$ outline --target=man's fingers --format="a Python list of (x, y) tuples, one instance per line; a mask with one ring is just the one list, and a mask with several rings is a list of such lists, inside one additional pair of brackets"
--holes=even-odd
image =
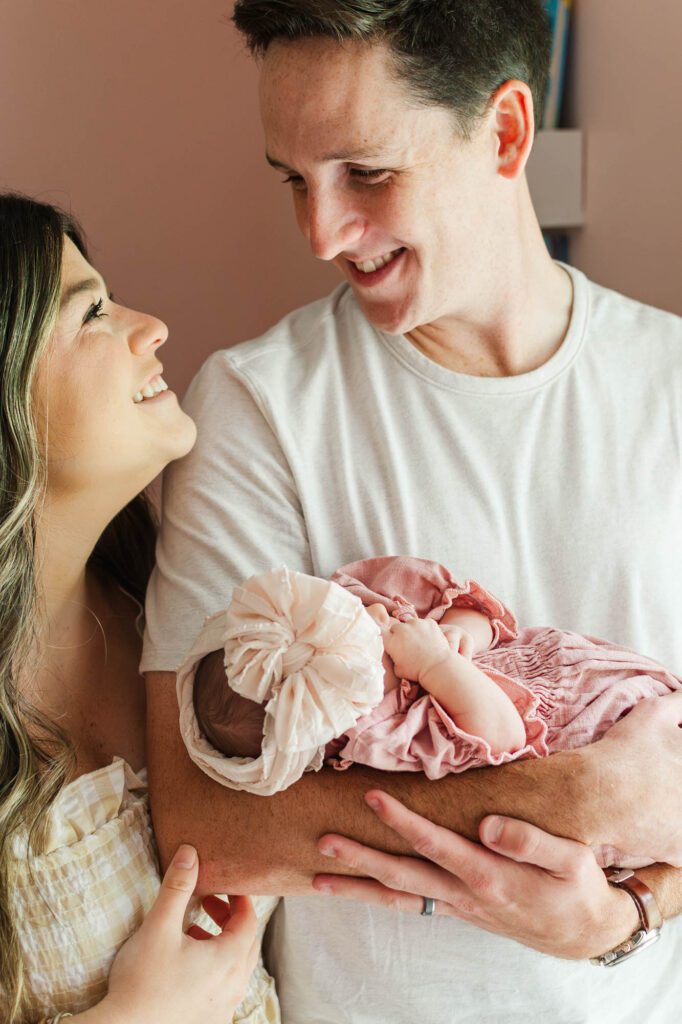
[(177, 923), (179, 934), (188, 904), (196, 885), (198, 874), (198, 857), (195, 848), (186, 844), (179, 847), (164, 876), (159, 893), (147, 916), (147, 922), (160, 924), (164, 920), (170, 923)]
[(366, 794), (366, 799), (381, 821), (408, 841), (418, 855), (459, 877), (468, 885), (480, 878), (482, 871), (487, 868), (492, 872), (496, 866), (494, 857), (478, 845), (450, 830), (433, 823), (405, 807), (401, 802), (381, 791), (372, 790)]
[(322, 895), (331, 895), (347, 899), (383, 906), (390, 909), (416, 913), (421, 909), (422, 901), (420, 897), (413, 894), (392, 890), (373, 879), (336, 875), (319, 874), (313, 877), (313, 887)]
[(595, 860), (589, 847), (581, 843), (552, 835), (524, 821), (497, 816), (487, 816), (481, 823), (479, 831), (482, 843), (490, 849), (510, 859), (539, 867), (558, 877), (566, 878), (576, 875), (587, 863)]
[(369, 877), (381, 883), (383, 887), (391, 891), (444, 898), (447, 888), (448, 900), (462, 895), (463, 889), (454, 878), (429, 861), (407, 856), (390, 855), (366, 846), (345, 837), (330, 834), (322, 837), (318, 845), (321, 852), (334, 857), (337, 862), (351, 869), (365, 880)]

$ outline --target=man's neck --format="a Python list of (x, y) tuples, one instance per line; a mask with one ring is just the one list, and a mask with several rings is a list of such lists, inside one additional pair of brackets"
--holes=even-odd
[(569, 274), (550, 258), (534, 216), (526, 222), (526, 232), (517, 233), (519, 243), (515, 251), (491, 252), (484, 273), (479, 275), (480, 286), (469, 307), (459, 314), (446, 316), (408, 332), (408, 339), (430, 359), (455, 372), (482, 377), (507, 377), (530, 372), (547, 362), (562, 344), (570, 323), (573, 299), (573, 286)]

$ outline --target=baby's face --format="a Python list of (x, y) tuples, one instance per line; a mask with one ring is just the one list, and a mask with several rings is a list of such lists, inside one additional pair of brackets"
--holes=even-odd
[[(391, 691), (398, 687), (399, 681), (394, 670), (393, 662), (389, 655), (384, 651), (382, 662), (384, 670), (384, 693)], [(392, 621), (385, 607), (379, 603), (367, 606), (367, 610), (382, 631), (382, 635), (388, 630)]]

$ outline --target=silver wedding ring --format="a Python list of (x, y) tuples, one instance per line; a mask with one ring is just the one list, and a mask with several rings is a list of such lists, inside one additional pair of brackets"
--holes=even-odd
[(422, 897), (423, 901), (423, 908), (421, 912), (421, 916), (430, 916), (434, 915), (435, 909), (435, 899), (430, 897)]

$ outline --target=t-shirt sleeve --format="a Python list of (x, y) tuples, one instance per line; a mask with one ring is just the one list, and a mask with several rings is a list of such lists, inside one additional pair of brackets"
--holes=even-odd
[(146, 604), (146, 629), (141, 670), (173, 671), (178, 667), (207, 617), (228, 605), (235, 586), (251, 575), (281, 564), (311, 574), (312, 566), (304, 518), (293, 475), (272, 426), (267, 407), (246, 373), (234, 367), (227, 351), (211, 355), (194, 380), (182, 405), (196, 423), (198, 434), (195, 448), (184, 458), (170, 465), (164, 474), (162, 494), (162, 524), (157, 549), (157, 563), (149, 585)]

